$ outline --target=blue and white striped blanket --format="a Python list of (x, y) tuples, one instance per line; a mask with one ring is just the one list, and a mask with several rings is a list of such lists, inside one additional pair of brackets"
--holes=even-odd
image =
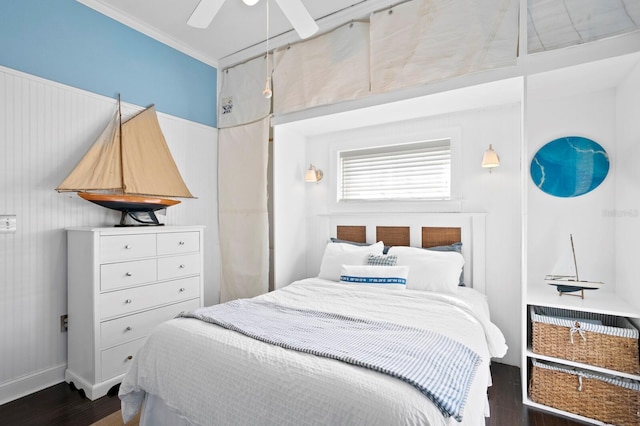
[(414, 386), (435, 404), (445, 417), (453, 416), (457, 421), (461, 421), (468, 392), (477, 368), (481, 361), (480, 356), (466, 346), (448, 337), (438, 333), (383, 321), (364, 319), (311, 310), (293, 308), (269, 302), (246, 299), (241, 299), (221, 304), (203, 308), (190, 313), (181, 313), (180, 317), (195, 318), (238, 332), (255, 339), (285, 348), (333, 359), (374, 370), (400, 379)]

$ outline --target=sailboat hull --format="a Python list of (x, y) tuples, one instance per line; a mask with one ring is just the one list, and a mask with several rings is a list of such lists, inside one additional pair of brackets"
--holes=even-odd
[(99, 193), (79, 192), (78, 194), (81, 198), (99, 205), (103, 207), (123, 212), (152, 212), (172, 206), (180, 203), (179, 200), (161, 198), (157, 197), (122, 194), (105, 194)]

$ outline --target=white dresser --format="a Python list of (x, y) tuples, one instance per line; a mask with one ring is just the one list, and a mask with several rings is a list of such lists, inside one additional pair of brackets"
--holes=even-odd
[(163, 322), (173, 318), (182, 311), (192, 310), (203, 306), (203, 227), (163, 227), (93, 228), (67, 228), (68, 274), (68, 364), (65, 374), (65, 381), (84, 391), (89, 399), (93, 400), (105, 395), (115, 385), (120, 383), (138, 349), (142, 346), (154, 327)]

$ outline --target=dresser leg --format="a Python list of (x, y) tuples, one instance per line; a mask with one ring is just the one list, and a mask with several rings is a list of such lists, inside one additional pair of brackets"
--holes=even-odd
[(119, 383), (111, 387), (107, 393), (107, 394), (109, 397), (113, 397), (118, 395), (119, 389), (121, 384)]

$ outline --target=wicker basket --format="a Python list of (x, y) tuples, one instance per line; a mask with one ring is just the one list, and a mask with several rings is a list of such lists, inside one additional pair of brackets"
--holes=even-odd
[(639, 332), (626, 318), (602, 314), (536, 306), (531, 308), (532, 334), (532, 349), (534, 353), (550, 356), (637, 375), (640, 371), (638, 345)]
[(529, 386), (529, 396), (535, 402), (610, 424), (622, 426), (640, 426), (640, 382), (612, 377), (577, 369), (572, 369), (554, 364), (533, 360), (533, 366)]

